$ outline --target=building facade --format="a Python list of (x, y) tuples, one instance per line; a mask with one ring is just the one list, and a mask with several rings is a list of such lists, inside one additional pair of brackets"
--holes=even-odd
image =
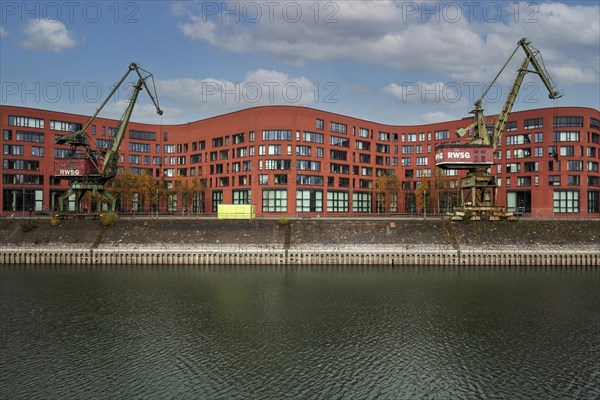
[[(167, 190), (156, 193), (156, 200), (137, 198), (119, 201), (120, 211), (215, 214), (218, 204), (255, 204), (257, 216), (349, 216), (353, 215), (443, 213), (457, 204), (458, 181), (465, 171), (435, 169), (435, 149), (438, 144), (465, 142), (453, 133), (473, 122), (470, 118), (420, 126), (392, 126), (309, 108), (290, 106), (263, 106), (180, 125), (154, 125), (131, 122), (120, 149), (119, 169), (150, 176)], [(531, 217), (600, 217), (600, 111), (583, 107), (559, 107), (515, 112), (511, 114), (491, 171), (498, 181), (498, 204)], [(81, 128), (90, 117), (16, 106), (0, 106), (0, 123), (2, 131), (2, 176), (0, 208), (3, 215), (58, 210), (58, 197), (68, 189), (68, 182), (54, 177), (54, 161), (67, 155), (68, 147), (54, 144), (55, 137)], [(117, 124), (115, 120), (96, 118), (87, 133), (100, 146), (106, 145)], [(176, 192), (177, 182), (197, 182), (205, 189), (185, 199)], [(68, 208), (74, 210), (74, 198)]]

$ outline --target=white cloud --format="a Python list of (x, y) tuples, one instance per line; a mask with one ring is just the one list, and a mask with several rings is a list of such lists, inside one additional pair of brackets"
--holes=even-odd
[(65, 26), (64, 24), (59, 21), (41, 19), (39, 20), (33, 20), (26, 22), (22, 30), (24, 37), (20, 44), (25, 49), (37, 51), (46, 51), (59, 52), (74, 47), (77, 43), (77, 41)]
[(4, 27), (0, 26), (0, 38), (8, 37), (9, 33)]
[[(152, 124), (176, 124), (181, 122), (181, 118), (183, 114), (182, 110), (176, 107), (161, 107), (164, 115), (161, 116), (156, 113), (156, 108), (153, 103), (138, 100), (138, 102), (134, 107), (131, 120), (136, 122)], [(125, 110), (129, 104), (128, 100), (110, 100), (100, 112), (99, 117), (120, 120)], [(77, 105), (75, 107), (78, 113), (91, 116), (97, 109), (100, 104), (100, 101), (96, 102), (90, 102)]]
[(319, 100), (317, 87), (312, 81), (305, 77), (292, 77), (282, 72), (270, 70), (261, 69), (248, 72), (242, 82), (235, 82), (211, 78), (200, 79), (184, 78), (168, 80), (157, 80), (156, 85), (162, 99), (166, 99), (179, 104), (183, 107), (193, 107), (196, 113), (201, 112), (211, 114), (228, 112), (245, 108), (262, 105), (293, 105), (308, 106)]
[[(405, 72), (437, 72), (463, 82), (489, 82), (522, 37), (529, 37), (542, 52), (549, 65), (561, 68), (569, 67), (574, 69), (576, 82), (596, 82), (599, 68), (591, 54), (597, 54), (600, 46), (600, 6), (593, 4), (582, 6), (558, 3), (498, 3), (492, 10), (501, 9), (502, 19), (495, 20), (488, 7), (485, 13), (482, 5), (476, 2), (472, 13), (455, 14), (457, 2), (407, 2), (355, 0), (317, 3), (309, 2), (275, 2), (272, 11), (262, 6), (262, 18), (249, 24), (243, 2), (223, 3), (209, 14), (195, 3), (180, 3), (177, 7), (179, 15), (187, 15), (186, 20), (178, 25), (182, 33), (193, 40), (203, 41), (221, 49), (238, 53), (264, 52), (297, 65), (303, 65), (302, 60), (351, 60), (369, 64), (392, 67)], [(295, 21), (295, 8), (302, 6), (302, 17)], [(227, 14), (226, 10), (238, 10)]]
[(466, 100), (463, 95), (463, 88), (456, 83), (430, 82), (404, 82), (400, 84), (391, 83), (381, 89), (382, 92), (391, 96), (399, 103), (414, 104), (439, 104), (448, 107), (462, 107), (466, 105)]
[(450, 121), (458, 118), (450, 114), (438, 111), (433, 111), (435, 112), (429, 112), (425, 114), (421, 115), (422, 122), (426, 124)]

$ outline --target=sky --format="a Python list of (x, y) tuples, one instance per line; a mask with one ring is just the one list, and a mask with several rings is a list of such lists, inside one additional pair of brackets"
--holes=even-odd
[[(537, 75), (528, 73), (513, 110), (563, 106), (582, 106), (600, 109), (600, 2), (412, 1), (316, 1), (97, 1), (4, 1), (0, 2), (0, 103), (91, 115), (134, 61), (153, 74), (163, 116), (158, 116), (146, 92), (141, 94), (131, 120), (159, 124), (185, 123), (251, 107), (274, 104), (304, 106), (392, 125), (424, 124), (465, 118), (486, 88), (493, 84), (482, 101), (487, 115), (499, 113), (525, 54), (520, 48), (494, 83), (494, 79), (522, 38), (527, 38), (540, 53), (551, 78), (564, 96), (557, 100), (548, 99), (548, 92)], [(99, 115), (118, 119), (124, 111), (134, 78), (131, 74)]]

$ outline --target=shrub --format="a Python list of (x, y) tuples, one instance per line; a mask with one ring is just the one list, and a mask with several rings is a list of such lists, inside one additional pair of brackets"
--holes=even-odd
[(109, 226), (113, 225), (117, 222), (118, 218), (117, 214), (113, 212), (106, 212), (108, 213), (104, 213), (100, 214), (100, 219), (101, 223), (105, 226)]
[(56, 226), (60, 225), (60, 218), (58, 216), (54, 216), (50, 221), (50, 225), (52, 226)]
[(27, 221), (26, 221), (21, 224), (21, 228), (23, 232), (28, 232), (34, 230), (36, 227), (37, 229), (37, 222), (35, 221), (29, 220)]
[(289, 225), (289, 221), (288, 218), (284, 217), (280, 217), (282, 218), (279, 218), (278, 223), (280, 226), (284, 226)]

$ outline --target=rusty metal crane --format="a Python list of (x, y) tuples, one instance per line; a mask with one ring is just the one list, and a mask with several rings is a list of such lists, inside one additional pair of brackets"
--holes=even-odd
[[(468, 132), (472, 132), (472, 137), (466, 144), (456, 144), (437, 146), (436, 151), (436, 166), (443, 169), (454, 169), (467, 170), (467, 174), (460, 182), (460, 205), (457, 209), (456, 219), (461, 219), (465, 213), (470, 213), (477, 219), (486, 216), (493, 220), (502, 217), (510, 217), (501, 207), (496, 206), (497, 184), (496, 178), (489, 173), (488, 169), (493, 165), (494, 155), (505, 129), (508, 118), (516, 100), (520, 88), (527, 73), (534, 73), (539, 76), (549, 93), (549, 98), (556, 99), (563, 95), (557, 88), (546, 70), (539, 50), (535, 49), (527, 39), (523, 38), (518, 42), (517, 46), (511, 55), (482, 96), (474, 104), (474, 108), (470, 113), (474, 114), (474, 122), (468, 126), (457, 130), (456, 135), (462, 139)], [(483, 100), (488, 92), (520, 48), (525, 52), (525, 57), (519, 69), (515, 80), (510, 90), (502, 109), (493, 125), (488, 126), (482, 105)], [(533, 70), (528, 69), (531, 63)]]
[[(140, 67), (135, 63), (131, 63), (126, 72), (94, 114), (80, 130), (56, 138), (55, 144), (70, 145), (69, 157), (55, 160), (55, 177), (71, 180), (71, 188), (59, 197), (59, 210), (64, 212), (64, 200), (75, 193), (77, 208), (81, 208), (81, 200), (86, 193), (91, 191), (98, 200), (108, 200), (112, 211), (116, 210), (116, 199), (104, 188), (105, 184), (117, 174), (118, 153), (140, 91), (145, 89), (155, 106), (158, 115), (164, 114), (159, 105), (152, 74)], [(133, 92), (124, 113), (105, 146), (97, 146), (92, 138), (88, 135), (87, 130), (100, 112), (123, 83), (130, 73), (135, 71), (138, 78), (137, 82), (133, 87)]]

